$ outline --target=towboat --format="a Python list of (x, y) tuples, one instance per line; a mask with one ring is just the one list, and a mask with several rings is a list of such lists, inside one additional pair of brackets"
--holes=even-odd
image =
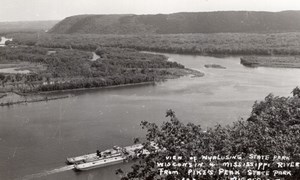
[(67, 157), (66, 162), (69, 164), (75, 164), (89, 162), (99, 160), (106, 158), (118, 156), (120, 156), (122, 152), (122, 148), (115, 146), (111, 149), (110, 149), (103, 151), (98, 153), (100, 154), (94, 153), (88, 154), (80, 156), (68, 158)]
[(72, 164), (84, 162), (84, 160), (91, 159), (95, 159), (96, 161), (97, 157), (97, 154), (95, 153), (90, 153), (92, 154), (88, 154), (76, 157), (67, 158), (66, 160), (67, 164)]

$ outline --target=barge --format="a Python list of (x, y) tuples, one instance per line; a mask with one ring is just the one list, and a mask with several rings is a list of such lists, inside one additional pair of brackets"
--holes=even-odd
[[(131, 159), (135, 157), (138, 157), (143, 154), (148, 156), (149, 152), (149, 151), (143, 149), (144, 146), (141, 144), (137, 144), (129, 146), (128, 146), (121, 148), (122, 147), (115, 146), (111, 149), (106, 150), (101, 152), (97, 149), (96, 153), (92, 153), (80, 156), (75, 157), (67, 158), (67, 163), (69, 164), (73, 164), (75, 170), (83, 171), (84, 170), (88, 170), (101, 167), (117, 164), (124, 162), (126, 162)], [(154, 143), (150, 144), (158, 150)]]
[(67, 158), (67, 160), (66, 160), (68, 164), (74, 164), (75, 171), (76, 170), (88, 170), (92, 169), (121, 163), (125, 161), (129, 158), (135, 157), (139, 155), (139, 151), (143, 148), (143, 144), (134, 144), (136, 145), (127, 146), (122, 148), (117, 146), (115, 146), (111, 149), (106, 150), (101, 152), (97, 150), (97, 152), (75, 157)]
[(118, 164), (123, 162), (128, 158), (125, 156), (117, 156), (115, 157), (105, 158), (103, 159), (90, 162), (79, 164), (75, 164), (74, 166), (75, 170), (81, 171), (88, 170), (96, 168), (103, 167), (111, 165)]

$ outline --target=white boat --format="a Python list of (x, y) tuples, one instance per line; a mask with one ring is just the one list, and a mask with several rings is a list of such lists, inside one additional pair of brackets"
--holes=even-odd
[(66, 161), (68, 164), (73, 164), (77, 163), (84, 162), (84, 160), (89, 159), (96, 159), (98, 157), (96, 153), (93, 153), (89, 154), (76, 157), (67, 158)]

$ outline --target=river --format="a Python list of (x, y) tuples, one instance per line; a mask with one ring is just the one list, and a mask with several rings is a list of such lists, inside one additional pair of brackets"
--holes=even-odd
[[(87, 179), (91, 180), (98, 179), (119, 179), (114, 173), (115, 169), (122, 167), (126, 169), (129, 165), (117, 165), (84, 172), (74, 172), (64, 164), (65, 158), (106, 149), (115, 145), (124, 146), (132, 144), (134, 137), (143, 137), (144, 133), (139, 126), (141, 120), (146, 120), (160, 124), (166, 120), (165, 115), (166, 110), (172, 108), (176, 113), (177, 117), (186, 123), (191, 122), (202, 125), (204, 129), (209, 126), (213, 126), (219, 123), (223, 125), (230, 124), (239, 118), (248, 116), (255, 100), (261, 100), (270, 92), (279, 95), (289, 96), (292, 89), (300, 84), (300, 69), (262, 68), (248, 68), (241, 65), (238, 57), (231, 57), (221, 58), (201, 56), (166, 54), (172, 60), (183, 64), (187, 67), (197, 69), (205, 73), (205, 76), (196, 78), (184, 77), (155, 85), (138, 86), (67, 92), (73, 97), (54, 101), (34, 103), (0, 108), (0, 179), (75, 179), (80, 180)], [(227, 68), (225, 69), (205, 68), (204, 64), (218, 64)]]
[(3, 46), (1, 47), (5, 46), (5, 42), (8, 41), (12, 41), (12, 38), (0, 37), (0, 47)]
[(92, 57), (91, 61), (95, 61), (99, 58), (101, 57), (99, 56), (94, 52), (92, 52)]

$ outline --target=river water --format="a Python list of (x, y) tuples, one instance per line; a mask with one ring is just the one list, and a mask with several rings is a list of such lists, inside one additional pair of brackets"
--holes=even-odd
[(12, 73), (27, 74), (31, 72), (28, 70), (20, 70), (17, 68), (2, 68), (4, 69), (0, 69), (0, 73)]
[(99, 56), (94, 52), (92, 52), (92, 57), (91, 61), (95, 61), (99, 58), (101, 57)]
[(5, 46), (5, 42), (8, 41), (12, 41), (12, 38), (0, 37), (0, 47), (3, 46), (1, 47)]
[[(66, 99), (0, 108), (0, 179), (76, 179), (80, 180), (87, 179), (118, 179), (118, 176), (114, 175), (114, 170), (121, 167), (127, 169), (129, 165), (118, 165), (77, 173), (64, 164), (65, 158), (106, 149), (115, 145), (124, 146), (132, 144), (134, 137), (142, 137), (144, 133), (139, 126), (141, 120), (146, 120), (160, 124), (166, 120), (165, 115), (166, 110), (172, 108), (176, 113), (177, 117), (186, 123), (191, 122), (202, 125), (204, 129), (209, 126), (213, 126), (219, 123), (223, 125), (230, 124), (239, 118), (248, 116), (255, 100), (261, 100), (270, 92), (279, 95), (289, 96), (292, 89), (300, 84), (300, 69), (262, 68), (248, 68), (241, 65), (238, 57), (230, 57), (222, 58), (186, 55), (166, 54), (172, 60), (183, 64), (187, 67), (197, 69), (205, 73), (204, 77), (195, 78), (187, 77), (172, 80), (154, 85), (139, 86), (70, 92), (66, 93), (74, 96)], [(225, 69), (205, 68), (204, 64), (218, 64), (227, 68)]]

